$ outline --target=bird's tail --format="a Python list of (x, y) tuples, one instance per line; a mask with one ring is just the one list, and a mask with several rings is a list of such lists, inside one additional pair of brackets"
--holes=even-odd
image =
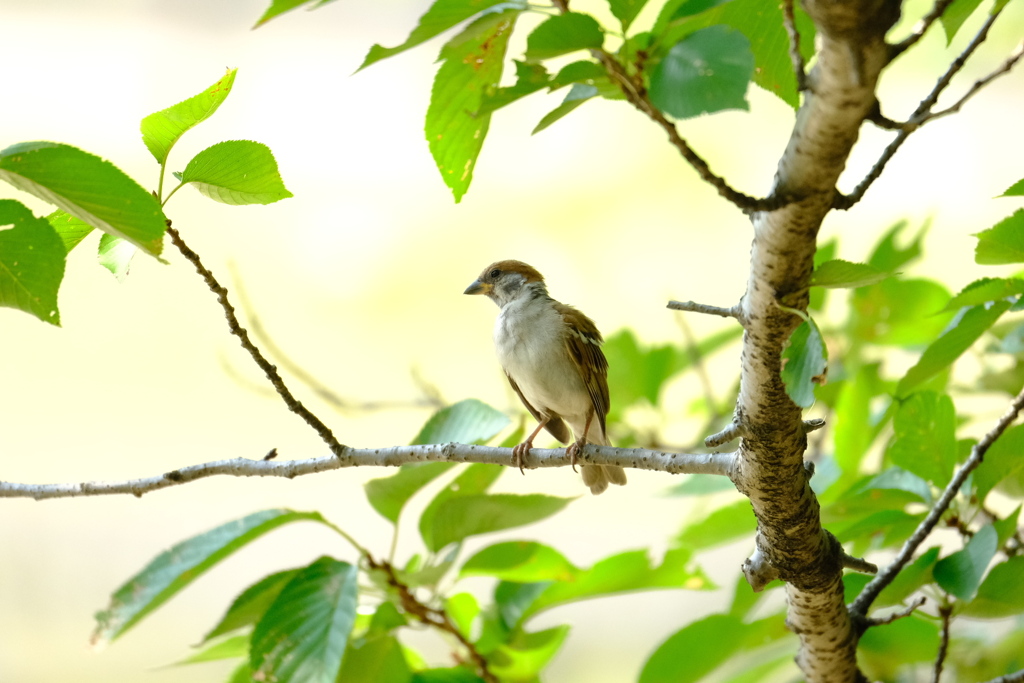
[[(605, 491), (610, 484), (623, 485), (627, 483), (626, 475), (623, 468), (619, 466), (599, 465), (585, 465), (581, 466), (581, 473), (584, 484), (590, 488), (592, 494), (596, 495)], [(601, 438), (594, 438), (590, 441), (596, 445), (611, 445), (605, 436), (601, 434)]]

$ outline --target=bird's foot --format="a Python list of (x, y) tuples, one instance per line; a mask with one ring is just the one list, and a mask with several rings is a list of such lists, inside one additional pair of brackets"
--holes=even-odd
[(512, 460), (513, 466), (517, 466), (520, 470), (521, 474), (525, 475), (524, 466), (524, 460), (533, 446), (531, 441), (526, 441), (519, 444), (513, 448), (513, 455)]
[(570, 463), (574, 472), (577, 471), (576, 467), (579, 461), (579, 456), (587, 442), (585, 439), (580, 439), (567, 446), (566, 453), (570, 458)]

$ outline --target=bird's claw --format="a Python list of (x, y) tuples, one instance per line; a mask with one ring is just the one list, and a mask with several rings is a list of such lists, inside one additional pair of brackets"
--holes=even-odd
[(574, 472), (577, 472), (576, 467), (579, 461), (579, 456), (583, 448), (586, 444), (585, 440), (580, 439), (569, 445), (566, 450), (567, 455), (570, 457), (570, 463)]
[(532, 443), (528, 441), (517, 445), (513, 449), (513, 455), (512, 460), (513, 466), (517, 466), (520, 470), (521, 474), (525, 475), (524, 466), (524, 459), (528, 454), (532, 447)]

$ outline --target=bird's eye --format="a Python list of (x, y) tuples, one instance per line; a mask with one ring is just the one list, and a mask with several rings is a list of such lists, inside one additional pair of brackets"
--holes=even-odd
[(489, 277), (493, 278), (497, 278), (501, 273), (500, 269), (495, 268), (490, 271), (489, 276)]

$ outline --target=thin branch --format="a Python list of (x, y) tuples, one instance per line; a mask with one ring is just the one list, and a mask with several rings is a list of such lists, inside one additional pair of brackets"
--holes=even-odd
[(229, 301), (227, 289), (220, 284), (209, 269), (204, 266), (198, 254), (185, 243), (177, 230), (173, 228), (168, 219), (167, 232), (175, 246), (182, 254), (192, 264), (214, 294), (224, 311), (230, 332), (239, 338), (241, 344), (261, 369), (290, 410), (298, 415), (315, 430), (335, 456), (340, 457), (346, 452), (347, 447), (338, 442), (329, 428), (294, 397), (283, 381), (275, 366), (268, 361), (250, 339), (247, 331), (239, 322), (233, 306)]
[(826, 426), (826, 420), (822, 418), (814, 418), (803, 421), (803, 430), (805, 434), (820, 430)]
[(1024, 668), (1013, 673), (998, 677), (984, 683), (1024, 683)]
[[(349, 467), (393, 467), (415, 462), (436, 461), (484, 463), (511, 466), (513, 449), (452, 443), (446, 444), (357, 449), (345, 447), (340, 455), (287, 461), (238, 458), (191, 465), (159, 475), (123, 481), (70, 483), (62, 484), (31, 484), (0, 482), (0, 498), (33, 498), (38, 500), (87, 496), (129, 494), (139, 497), (146, 493), (214, 476), (291, 478)], [(736, 454), (731, 452), (706, 454), (674, 453), (637, 448), (617, 448), (587, 444), (579, 458), (584, 464), (605, 464), (678, 474), (713, 474), (732, 477)], [(524, 463), (526, 468), (569, 467), (571, 462), (564, 448), (552, 449), (532, 449)]]
[(1002, 65), (986, 76), (976, 81), (966, 93), (954, 104), (946, 109), (928, 114), (916, 122), (918, 126), (928, 122), (958, 112), (966, 102), (985, 86), (996, 78), (1009, 72), (1024, 55), (1024, 41), (1021, 41)]
[(898, 43), (894, 44), (891, 49), (891, 59), (894, 59), (918, 42), (923, 36), (934, 22), (939, 19), (948, 7), (952, 4), (953, 0), (937, 0), (931, 11), (920, 20), (913, 28), (910, 34), (904, 39)]
[(903, 546), (897, 556), (870, 582), (866, 586), (850, 606), (851, 613), (863, 617), (882, 590), (891, 583), (935, 527), (968, 477), (981, 463), (987, 451), (1017, 417), (1024, 407), (1024, 388), (1012, 402), (1009, 408), (996, 424), (972, 449), (970, 456), (958, 470), (926, 517)]
[(782, 4), (784, 25), (789, 38), (789, 55), (793, 66), (798, 93), (807, 90), (806, 69), (803, 57), (800, 51), (800, 36), (795, 21), (793, 0), (783, 0)]
[(404, 611), (422, 624), (436, 628), (452, 635), (468, 652), (484, 683), (499, 683), (499, 679), (490, 670), (488, 662), (475, 646), (455, 625), (445, 610), (431, 607), (421, 602), (405, 584), (399, 580), (393, 567), (388, 561), (378, 561), (367, 551), (363, 556), (369, 568), (383, 573), (388, 584), (398, 595)]
[(691, 301), (680, 301), (670, 300), (666, 307), (673, 310), (692, 312), (731, 318), (740, 320), (741, 314), (741, 310), (739, 305), (735, 305), (729, 308), (718, 307)]
[(942, 620), (941, 638), (939, 647), (937, 653), (933, 672), (932, 683), (939, 683), (947, 654), (949, 645), (951, 616), (953, 610), (951, 605), (942, 605), (939, 609), (939, 614)]
[(910, 604), (883, 617), (877, 618), (871, 618), (866, 620), (866, 626), (877, 626), (889, 624), (902, 618), (908, 617), (915, 611), (927, 602), (926, 596), (919, 596)]
[(878, 566), (862, 558), (855, 557), (847, 554), (845, 550), (841, 549), (841, 554), (840, 558), (843, 567), (858, 572), (868, 574), (876, 574), (878, 571)]
[(721, 431), (706, 437), (704, 442), (706, 447), (715, 448), (738, 438), (745, 436), (745, 431), (740, 423), (733, 421)]
[[(833, 205), (835, 209), (848, 210), (862, 198), (866, 191), (881, 174), (888, 162), (911, 134), (927, 121), (932, 110), (941, 94), (975, 51), (986, 39), (990, 28), (1001, 13), (1001, 9), (990, 14), (968, 46), (964, 50), (951, 64), (947, 70), (938, 80), (932, 91), (920, 103), (904, 126), (885, 149), (871, 170), (850, 194), (846, 195), (837, 192)], [(1002, 73), (1008, 72), (1020, 57), (1007, 59), (1007, 63), (984, 80), (983, 86)], [(972, 89), (971, 96), (981, 87)]]

